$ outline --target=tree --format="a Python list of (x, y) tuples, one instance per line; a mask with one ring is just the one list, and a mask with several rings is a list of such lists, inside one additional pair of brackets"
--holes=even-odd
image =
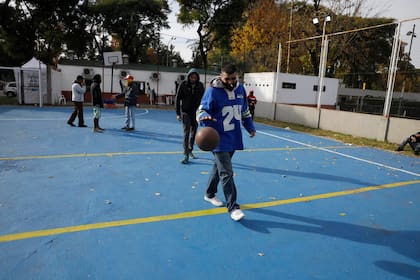
[(31, 21), (26, 17), (22, 11), (9, 5), (10, 0), (0, 5), (0, 65), (13, 66), (21, 65), (33, 56), (35, 38)]
[(109, 49), (108, 37), (112, 34), (120, 43), (120, 50), (129, 55), (131, 62), (136, 62), (146, 55), (146, 50), (154, 44), (159, 46), (159, 32), (160, 28), (167, 25), (167, 14), (169, 10), (167, 1), (147, 0), (142, 1), (130, 0), (100, 0), (96, 1), (64, 0), (55, 0), (51, 1), (43, 0), (19, 0), (9, 1), (0, 4), (0, 53), (2, 58), (12, 65), (20, 65), (33, 56), (38, 56), (45, 64), (53, 64), (60, 55), (73, 53), (76, 58), (87, 58), (94, 59), (101, 58), (104, 51)]
[(381, 26), (380, 27), (354, 32), (345, 33), (341, 35), (330, 37), (330, 41), (328, 57), (329, 62), (327, 75), (334, 76), (342, 79), (347, 86), (361, 88), (364, 82), (369, 89), (386, 89), (386, 80), (381, 73), (383, 69), (388, 67), (390, 57), (395, 26), (392, 19), (380, 18), (370, 18), (366, 17), (371, 11), (366, 0), (323, 0), (329, 8), (329, 12), (334, 15), (331, 22), (329, 31), (333, 33), (341, 31), (354, 30), (368, 27)]
[(130, 62), (137, 62), (146, 55), (147, 49), (155, 42), (159, 42), (159, 32), (162, 27), (168, 27), (167, 22), (167, 15), (170, 11), (166, 0), (161, 1), (149, 0), (140, 1), (134, 0), (104, 0), (98, 2), (95, 8), (96, 13), (102, 16), (103, 20), (103, 28), (118, 40), (120, 45), (119, 49), (124, 53), (128, 54)]
[[(347, 33), (331, 38), (329, 57), (330, 68), (335, 77), (342, 78), (346, 85), (352, 87), (361, 88), (364, 82), (370, 89), (385, 89), (386, 83), (378, 70), (388, 68), (390, 53), (391, 55), (392, 42), (395, 26), (391, 24), (379, 28), (375, 28), (356, 32)], [(353, 17), (340, 17), (337, 19), (347, 30), (392, 23), (392, 19), (372, 19)], [(340, 62), (338, 66), (337, 62)]]
[[(379, 69), (383, 69), (388, 65), (395, 25), (392, 24), (392, 19), (376, 18), (365, 18), (353, 15), (360, 13), (362, 0), (353, 1), (354, 5), (350, 5), (351, 0), (334, 1), (342, 15), (320, 5), (320, 1), (313, 1), (314, 5), (308, 5), (307, 1), (277, 4), (272, 1), (258, 1), (243, 14), (245, 24), (236, 28), (232, 41), (232, 55), (239, 61), (245, 64), (248, 71), (275, 71), (277, 59), (278, 43), (282, 43), (282, 70), (286, 68), (293, 73), (318, 75), (319, 69), (319, 55), (321, 47), (321, 38), (325, 16), (330, 14), (332, 21), (326, 24), (326, 31), (329, 41), (327, 68), (326, 76), (342, 78), (346, 84), (357, 88), (364, 82), (372, 88), (381, 88), (385, 83)], [(345, 31), (380, 25), (382, 27), (355, 32), (347, 32)], [(320, 24), (314, 25), (311, 21), (315, 16), (319, 16)], [(344, 9), (338, 2), (346, 2), (349, 10)], [(339, 35), (329, 35), (338, 32), (344, 32)], [(289, 35), (292, 42), (289, 49)], [(292, 13), (293, 20), (290, 26)]]
[(237, 28), (233, 33), (231, 47), (232, 49), (231, 54), (237, 61), (241, 61), (243, 66), (244, 71), (274, 71), (276, 66), (277, 58), (277, 47), (279, 42), (287, 38), (287, 18), (284, 10), (280, 9), (273, 1), (260, 0), (251, 5), (244, 14), (247, 20), (245, 24)]
[(63, 50), (65, 34), (72, 34), (75, 28), (80, 27), (77, 34), (79, 41), (84, 41), (85, 35), (82, 7), (77, 0), (60, 0), (50, 1), (28, 0), (24, 1), (20, 0), (14, 1), (7, 1), (1, 5), (0, 38), (6, 42), (2, 50), (7, 54), (7, 60), (15, 65), (20, 65), (33, 56), (36, 56), (45, 63), (52, 64)]
[(239, 0), (176, 0), (180, 5), (180, 12), (178, 15), (178, 21), (186, 25), (191, 25), (195, 23), (198, 25), (197, 32), (199, 38), (196, 48), (198, 52), (194, 57), (196, 62), (198, 57), (202, 61), (202, 65), (206, 70), (208, 67), (208, 53), (216, 47), (222, 48), (230, 45), (225, 43), (229, 41), (229, 38), (231, 29), (241, 18), (242, 11), (249, 1)]

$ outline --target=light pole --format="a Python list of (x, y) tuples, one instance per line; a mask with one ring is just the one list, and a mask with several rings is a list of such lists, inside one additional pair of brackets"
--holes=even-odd
[(289, 73), (289, 69), (290, 55), (290, 48), (291, 48), (290, 44), (292, 32), (292, 25), (293, 15), (294, 1), (292, 0), (291, 4), (290, 13), (289, 30), (289, 38), (288, 47), (287, 58), (287, 62), (286, 73)]
[[(324, 20), (322, 32), (321, 49), (319, 66), (318, 79), (319, 79), (318, 88), (317, 109), (320, 110), (321, 106), (321, 96), (323, 88), (326, 65), (328, 48), (328, 38), (325, 34), (326, 26), (327, 22), (331, 22), (331, 17), (327, 15)], [(314, 18), (313, 20), (313, 24), (317, 25), (319, 24), (319, 20), (318, 18)]]
[[(408, 65), (411, 59), (411, 53), (413, 38), (415, 38), (416, 37), (415, 30), (416, 25), (414, 24), (413, 23), (413, 27), (412, 31), (407, 32), (406, 36), (411, 36), (409, 47), (409, 49), (407, 59), (405, 66), (405, 71), (406, 73), (408, 69)], [(403, 84), (402, 93), (404, 93), (405, 87), (405, 75), (404, 73), (404, 77)]]
[(407, 32), (406, 36), (411, 36), (409, 47), (408, 55), (406, 58), (405, 70), (403, 76), (404, 74), (401, 93), (398, 106), (398, 115), (401, 115), (401, 105), (404, 93), (405, 93), (406, 78), (406, 74), (408, 69), (408, 65), (411, 59), (411, 51), (413, 39), (414, 38), (416, 37), (415, 30), (416, 25), (414, 23), (412, 31)]
[(411, 36), (410, 45), (409, 44), (408, 60), (409, 62), (411, 59), (411, 51), (413, 39), (414, 38), (416, 37), (415, 30), (416, 25), (414, 23), (413, 25), (413, 30), (408, 32), (407, 31), (407, 36)]
[(166, 62), (166, 66), (169, 66), (169, 51), (170, 53), (169, 47), (171, 42), (177, 39), (175, 38), (177, 37), (171, 37), (169, 41), (168, 40), (167, 49), (167, 53)]

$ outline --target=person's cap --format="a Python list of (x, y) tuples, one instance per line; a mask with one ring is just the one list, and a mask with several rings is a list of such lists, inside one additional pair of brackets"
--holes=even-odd
[(128, 76), (124, 77), (124, 80), (134, 80), (134, 77), (131, 75), (126, 75)]

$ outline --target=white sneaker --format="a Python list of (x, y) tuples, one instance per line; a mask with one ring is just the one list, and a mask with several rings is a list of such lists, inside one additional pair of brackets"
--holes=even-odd
[(223, 206), (223, 202), (215, 196), (212, 198), (208, 198), (205, 194), (204, 199), (205, 201), (209, 202), (213, 205), (217, 207)]
[(234, 221), (238, 221), (245, 217), (245, 215), (240, 209), (236, 209), (231, 212), (231, 217)]

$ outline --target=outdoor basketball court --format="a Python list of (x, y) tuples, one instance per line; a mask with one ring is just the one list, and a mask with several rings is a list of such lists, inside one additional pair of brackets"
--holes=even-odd
[[(173, 110), (137, 109), (136, 132), (121, 131), (124, 122), (123, 109), (105, 109), (100, 124), (107, 130), (103, 133), (92, 133), (92, 107), (85, 107), (86, 128), (71, 127), (66, 124), (72, 107), (0, 107), (0, 279), (420, 279), (420, 158), (369, 148), (355, 146), (290, 130), (256, 124), (258, 134), (252, 140), (244, 134), (246, 150), (236, 152), (233, 161), (239, 201), (246, 216), (241, 222), (232, 222), (224, 207), (216, 208), (203, 200), (212, 160), (212, 153), (195, 151), (198, 158), (187, 165), (182, 165), (182, 128)], [(218, 196), (225, 201), (220, 188)]]

